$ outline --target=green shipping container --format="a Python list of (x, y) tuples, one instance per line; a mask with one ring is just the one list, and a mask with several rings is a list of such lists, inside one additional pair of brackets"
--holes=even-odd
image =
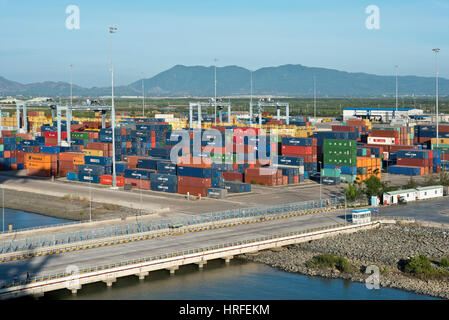
[(324, 164), (334, 165), (351, 166), (356, 166), (357, 163), (356, 158), (357, 157), (351, 158), (353, 157), (347, 157), (341, 156), (343, 157), (334, 156), (330, 157), (325, 155), (324, 158)]
[(71, 132), (71, 139), (79, 139), (83, 140), (88, 141), (89, 137), (87, 132)]
[(351, 175), (341, 174), (340, 177), (340, 179), (342, 182), (351, 183), (355, 181), (356, 181), (357, 176), (355, 175)]
[(341, 170), (339, 169), (335, 169), (323, 168), (321, 171), (321, 176), (324, 177), (340, 177), (341, 173)]
[(4, 146), (2, 143), (0, 146), (0, 152), (3, 152), (4, 150)]
[(357, 147), (357, 141), (355, 140), (347, 140), (329, 139), (325, 139), (324, 142), (324, 149), (326, 149), (328, 147), (347, 148), (350, 149), (356, 149)]
[(323, 153), (324, 155), (333, 156), (337, 156), (356, 157), (357, 155), (357, 150), (355, 149), (334, 148), (333, 148), (329, 147), (325, 149)]

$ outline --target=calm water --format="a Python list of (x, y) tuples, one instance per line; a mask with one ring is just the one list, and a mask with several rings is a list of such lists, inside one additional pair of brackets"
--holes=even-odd
[[(5, 209), (5, 230), (8, 230), (8, 224), (11, 223), (13, 224), (13, 230), (23, 229), (41, 226), (45, 226), (71, 222), (71, 220), (50, 217), (38, 214), (21, 211), (19, 210)], [(0, 207), (0, 232), (3, 227), (3, 214)]]
[(183, 266), (171, 277), (166, 269), (150, 273), (149, 277), (142, 281), (135, 277), (120, 278), (108, 289), (104, 283), (97, 283), (84, 286), (76, 295), (72, 295), (68, 290), (64, 290), (46, 293), (44, 299), (78, 299), (82, 300), (93, 299), (97, 300), (108, 299), (160, 300), (171, 299), (205, 300), (216, 299), (234, 299), (238, 300), (253, 299), (259, 300), (268, 299), (341, 299), (345, 300), (356, 299), (368, 300), (373, 299), (381, 300), (388, 299), (404, 300), (409, 299), (433, 299), (430, 297), (388, 288), (382, 288), (378, 290), (368, 290), (364, 284), (335, 279), (311, 278), (303, 275), (284, 272), (262, 264), (241, 262), (234, 260), (228, 266), (223, 260), (209, 261), (201, 272), (196, 265), (189, 265)]
[[(430, 297), (388, 288), (382, 288), (378, 290), (367, 290), (364, 284), (337, 279), (313, 278), (298, 274), (289, 273), (261, 264), (240, 261), (235, 258), (228, 266), (221, 260), (209, 261), (201, 272), (196, 265), (181, 266), (174, 276), (170, 276), (168, 271), (162, 270), (150, 273), (149, 277), (142, 281), (135, 277), (118, 278), (111, 288), (107, 288), (104, 283), (96, 283), (84, 286), (76, 295), (72, 295), (68, 290), (63, 290), (46, 293), (42, 299), (118, 299), (122, 300), (129, 299), (238, 299), (350, 299), (433, 299)], [(53, 218), (21, 211), (6, 209), (5, 214), (5, 226), (12, 222), (15, 229), (25, 228), (69, 222), (68, 220)]]

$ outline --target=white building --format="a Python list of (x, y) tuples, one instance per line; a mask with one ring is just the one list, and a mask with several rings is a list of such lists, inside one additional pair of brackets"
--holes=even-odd
[(352, 218), (352, 223), (355, 224), (359, 224), (370, 223), (371, 221), (371, 209), (360, 209), (358, 210), (351, 210)]
[(416, 195), (417, 191), (414, 189), (408, 189), (404, 190), (400, 190), (388, 192), (383, 194), (383, 203), (384, 205), (397, 204), (402, 201), (408, 202), (417, 200), (416, 199)]
[(444, 194), (443, 186), (430, 186), (426, 187), (419, 187), (415, 189), (410, 189), (394, 191), (388, 192), (383, 194), (383, 204), (385, 205), (396, 204), (402, 202), (408, 202), (412, 201), (429, 199), (433, 198), (442, 197)]
[(365, 108), (362, 107), (358, 108), (347, 108), (343, 110), (343, 120), (345, 121), (351, 119), (358, 118), (365, 119), (369, 119), (373, 121), (385, 122), (389, 122), (396, 118), (407, 118), (410, 116), (416, 116), (423, 115), (423, 110), (419, 109), (407, 108), (398, 108), (397, 112), (395, 108), (369, 108), (371, 107)]
[(422, 187), (416, 188), (417, 192), (417, 199), (420, 200), (429, 199), (443, 196), (443, 186), (429, 186), (427, 187)]

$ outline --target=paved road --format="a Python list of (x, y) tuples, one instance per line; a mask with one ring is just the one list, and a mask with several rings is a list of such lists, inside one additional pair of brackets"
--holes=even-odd
[(266, 236), (300, 231), (318, 227), (329, 226), (345, 222), (334, 215), (322, 214), (315, 214), (270, 221), (254, 223), (211, 230), (188, 233), (178, 235), (140, 241), (95, 248), (49, 256), (42, 256), (18, 261), (14, 261), (0, 264), (0, 281), (11, 281), (16, 275), (23, 280), (28, 271), (32, 277), (42, 275), (65, 272), (67, 265), (76, 265), (81, 269), (87, 267), (117, 263), (121, 261), (170, 253), (179, 251), (211, 246), (224, 243)]
[(437, 199), (417, 201), (402, 205), (398, 205), (386, 207), (379, 207), (379, 214), (382, 216), (405, 216), (425, 221), (439, 223), (445, 223), (449, 224), (449, 197), (445, 197)]
[[(140, 199), (141, 195), (139, 190), (126, 191), (122, 189), (112, 190), (108, 187), (96, 184), (91, 185), (93, 201), (119, 205), (124, 207), (141, 208), (149, 212), (159, 212), (157, 217), (171, 217), (227, 210), (237, 208), (252, 207), (264, 205), (273, 205), (319, 199), (320, 189), (319, 184), (309, 181), (304, 184), (269, 187), (254, 185), (252, 193), (240, 194), (230, 194), (226, 200), (204, 198), (200, 200), (186, 200), (186, 195), (164, 193), (146, 190), (142, 191), (142, 207)], [(26, 176), (15, 176), (0, 173), (0, 184), (9, 189), (44, 194), (61, 198), (66, 195), (78, 195), (86, 198), (90, 197), (89, 183), (64, 182), (58, 181), (52, 182), (48, 180), (31, 178)], [(343, 189), (339, 186), (322, 186), (322, 193), (323, 199), (340, 195)]]

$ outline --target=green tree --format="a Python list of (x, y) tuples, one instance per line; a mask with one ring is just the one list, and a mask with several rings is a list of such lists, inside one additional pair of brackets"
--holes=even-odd
[(364, 192), (359, 183), (350, 183), (346, 189), (345, 190), (346, 199), (351, 202), (353, 202), (359, 199), (363, 196)]
[(414, 180), (413, 176), (410, 176), (410, 178), (408, 182), (403, 187), (403, 189), (416, 189), (414, 188), (418, 187), (418, 185), (416, 181)]

